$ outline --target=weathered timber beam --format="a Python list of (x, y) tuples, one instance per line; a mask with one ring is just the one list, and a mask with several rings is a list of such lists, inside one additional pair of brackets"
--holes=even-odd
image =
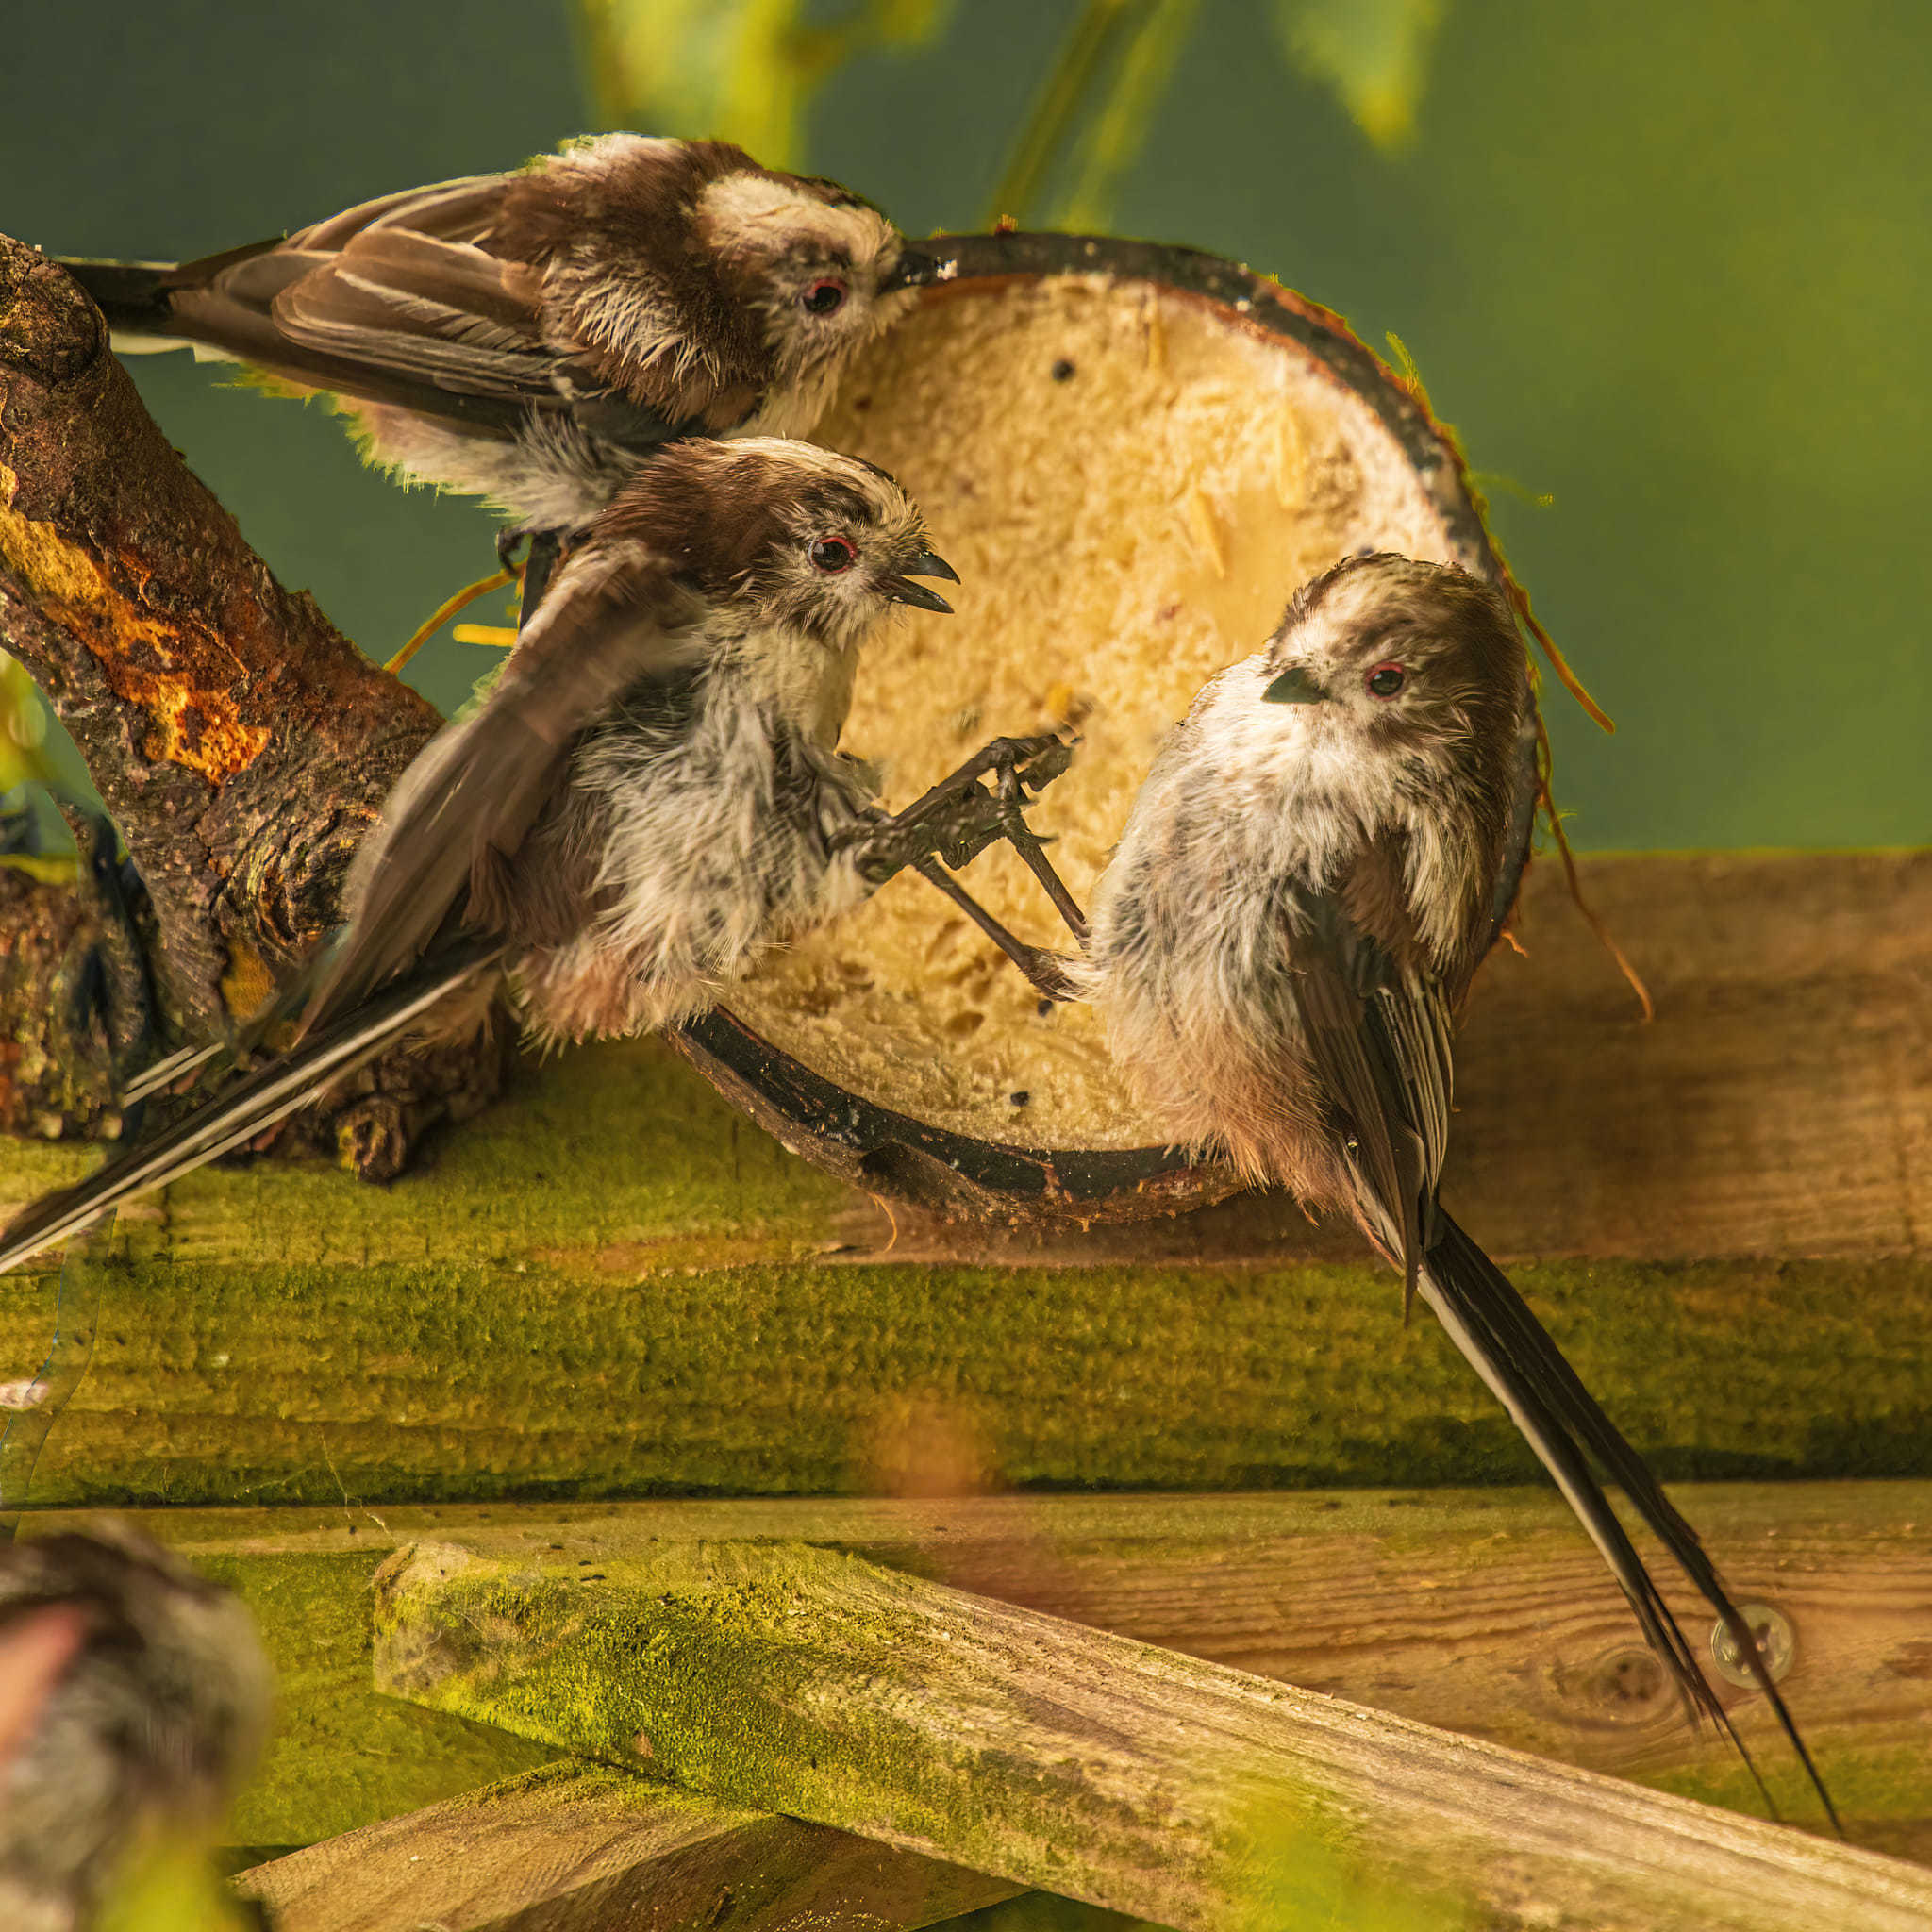
[[(1932, 853), (1586, 858), (1581, 875), (1657, 991), (1657, 1021), (1641, 1025), (1624, 986), (1575, 913), (1554, 867), (1531, 871), (1516, 927), (1527, 957), (1500, 950), (1484, 968), (1458, 1045), (1457, 1114), (1445, 1190), (1456, 1211), (1498, 1256), (1572, 1255), (1667, 1261), (1743, 1256), (1836, 1257), (1863, 1264), (1925, 1255), (1932, 1191)], [(586, 1049), (526, 1077), (597, 1124), (595, 1186), (574, 1190), (581, 1257), (632, 1279), (657, 1263), (653, 1235), (676, 1231), (680, 1264), (727, 1266), (744, 1257), (744, 1233), (806, 1197), (817, 1204), (809, 1237), (818, 1247), (905, 1260), (991, 1259), (1071, 1265), (1355, 1257), (1361, 1250), (1352, 1228), (1315, 1228), (1282, 1196), (1249, 1196), (1170, 1222), (1052, 1236), (937, 1226), (813, 1176), (779, 1181), (766, 1159), (741, 1173), (739, 1146), (773, 1144), (732, 1114), (692, 1074), (660, 1060), (641, 1081), (635, 1047)], [(232, 1174), (175, 1189), (169, 1252), (185, 1259), (255, 1249), (251, 1176)], [(327, 1179), (284, 1201), (298, 1254), (337, 1229), (365, 1240), (391, 1217)], [(673, 1213), (638, 1213), (640, 1195), (664, 1199), (665, 1175), (648, 1162), (657, 1108), (705, 1123), (685, 1164), (691, 1175)], [(466, 1225), (477, 1203), (458, 1169), (436, 1182), (452, 1209), (437, 1250), (452, 1259), (486, 1245)], [(555, 1130), (499, 1121), (491, 1130), (521, 1158), (541, 1158)], [(10, 1144), (0, 1141), (0, 1202), (23, 1199), (35, 1183)]]
[(308, 1847), (242, 1874), (236, 1889), (272, 1907), (276, 1932), (413, 1932), (431, 1924), (441, 1932), (769, 1932), (806, 1925), (830, 1932), (874, 1932), (928, 1926), (1013, 1895), (1024, 1888), (833, 1829), (724, 1807), (613, 1768), (560, 1764)]
[[(247, 1223), (225, 1227), (225, 1255), (190, 1264), (140, 1256), (100, 1277), (104, 1309), (90, 1372), (48, 1441), (25, 1503), (113, 1505), (358, 1501), (373, 1504), (552, 1497), (845, 1492), (900, 1487), (891, 1470), (930, 1434), (961, 1439), (973, 1487), (1087, 1485), (1187, 1489), (1525, 1482), (1537, 1472), (1512, 1425), (1426, 1315), (1403, 1329), (1397, 1286), (1380, 1266), (1017, 1268), (790, 1260), (811, 1239), (811, 1188), (773, 1189), (734, 1237), (740, 1265), (718, 1265), (726, 1241), (679, 1228), (684, 1212), (710, 1222), (731, 1191), (727, 1122), (692, 1122), (673, 1105), (630, 1145), (641, 1166), (596, 1198), (598, 1123), (528, 1089), (422, 1174), (389, 1191), (359, 1189), (375, 1211), (327, 1220), (332, 1176), (287, 1168), (247, 1178)], [(1591, 1388), (1665, 1479), (1932, 1474), (1932, 1265), (1757, 1261), (1661, 1267), (1561, 1261), (1518, 1268), (1516, 1280)], [(47, 1357), (55, 1283), (44, 1275), (0, 1282), (0, 1381), (32, 1377)], [(120, 1224), (129, 1249), (172, 1235), (227, 1176)], [(699, 1152), (724, 1163), (716, 1190), (692, 1172)], [(745, 1135), (746, 1178), (774, 1150)], [(445, 1240), (496, 1259), (430, 1255)]]
[[(1546, 1491), (1357, 1491), (1208, 1496), (996, 1496), (922, 1501), (835, 1499), (329, 1509), (149, 1510), (142, 1524), (242, 1594), (259, 1620), (280, 1674), (277, 1736), (233, 1827), (244, 1840), (294, 1844), (411, 1809), (530, 1764), (537, 1746), (370, 1693), (368, 1582), (379, 1559), (399, 1542), (441, 1537), (506, 1559), (538, 1548), (596, 1568), (669, 1544), (803, 1541), (835, 1545), (956, 1586), (1494, 1741), (1754, 1812), (1759, 1802), (1726, 1743), (1689, 1727), (1657, 1681), (1624, 1607), (1557, 1498)], [(1932, 1484), (1697, 1485), (1674, 1491), (1742, 1598), (1775, 1607), (1793, 1625), (1797, 1646), (1784, 1687), (1847, 1814), (1854, 1842), (1932, 1862), (1932, 1761), (1922, 1746), (1932, 1706), (1923, 1609), (1932, 1599)], [(1716, 1678), (1716, 1688), (1793, 1816), (1809, 1799), (1756, 1692)], [(1693, 1644), (1707, 1641), (1708, 1613), (1674, 1585), (1667, 1593)], [(46, 1510), (20, 1518), (25, 1536), (86, 1526), (84, 1515)]]
[(706, 1795), (860, 1831), (882, 1841), (1183, 1928), (1307, 1922), (1296, 1890), (1342, 1884), (1445, 1907), (1474, 1904), (1500, 1926), (1584, 1919), (1600, 1932), (1815, 1931), (1821, 1924), (1918, 1932), (1932, 1915), (1932, 1872), (1786, 1828), (1734, 1816), (803, 1546), (677, 1548), (593, 1571), (545, 1552), (497, 1561), (447, 1542), (401, 1549), (377, 1575), (376, 1682), (391, 1691), (615, 1764), (636, 1764)]

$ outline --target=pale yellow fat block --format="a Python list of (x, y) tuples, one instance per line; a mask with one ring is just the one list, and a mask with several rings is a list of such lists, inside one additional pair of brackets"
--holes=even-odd
[[(903, 612), (869, 648), (843, 745), (883, 766), (888, 807), (908, 802), (993, 735), (1033, 733), (1075, 717), (1083, 736), (1074, 765), (1030, 813), (1074, 893), (1085, 901), (1161, 740), (1211, 673), (1260, 648), (1299, 583), (1364, 544), (1440, 559), (1457, 554), (1413, 471), (1371, 408), (1304, 350), (1215, 305), (1132, 280), (1072, 275), (946, 291), (857, 365), (816, 439), (891, 470), (924, 508), (935, 546), (960, 573), (955, 618)], [(778, 955), (727, 1003), (745, 1022), (820, 1074), (872, 1100), (957, 1132), (1035, 1146), (1126, 1148), (1163, 1141), (1110, 1064), (1096, 1017), (1077, 1006), (1041, 1014), (1033, 989), (931, 886), (908, 874), (845, 920)], [(1031, 875), (1004, 846), (976, 861), (963, 880), (989, 909), (1037, 944), (1071, 944)]]

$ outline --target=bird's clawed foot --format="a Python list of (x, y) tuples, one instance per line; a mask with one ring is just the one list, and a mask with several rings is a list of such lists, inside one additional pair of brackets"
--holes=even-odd
[(917, 871), (969, 916), (1020, 969), (1043, 996), (1061, 1002), (1072, 996), (1072, 987), (1057, 956), (1021, 941), (949, 876), (946, 868), (960, 869), (999, 839), (1008, 839), (1032, 871), (1077, 938), (1087, 930), (1079, 908), (1044, 854), (1044, 843), (1024, 820), (1024, 804), (1070, 768), (1075, 741), (1056, 734), (994, 740), (905, 810), (870, 823), (853, 839), (859, 875), (874, 887), (908, 867)]
[[(935, 856), (958, 871), (1000, 839), (1019, 835), (1038, 848), (1040, 842), (1021, 815), (1029, 791), (1037, 793), (1069, 769), (1074, 743), (1054, 734), (1030, 738), (995, 740), (900, 813), (877, 817), (853, 836), (860, 875), (874, 887), (923, 858)], [(983, 780), (993, 774), (998, 789), (990, 791)]]
[(1058, 1003), (1074, 999), (1074, 990), (1059, 956), (1022, 941), (960, 887), (937, 861), (929, 858), (916, 861), (914, 869), (960, 908), (1020, 970), (1042, 997)]

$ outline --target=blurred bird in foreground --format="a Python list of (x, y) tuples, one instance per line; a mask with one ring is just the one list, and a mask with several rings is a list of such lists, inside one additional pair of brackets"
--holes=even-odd
[[(895, 819), (874, 808), (870, 768), (838, 750), (862, 646), (897, 604), (945, 613), (951, 607), (915, 576), (958, 577), (931, 550), (918, 509), (885, 472), (801, 441), (758, 439), (679, 443), (638, 475), (571, 556), (480, 710), (433, 739), (399, 781), (350, 874), (348, 928), (304, 985), (298, 1043), (250, 1072), (233, 1069), (190, 1116), (75, 1186), (30, 1206), (0, 1238), (1, 1271), (115, 1206), (244, 1143), (405, 1035), (453, 1035), (481, 1025), (503, 976), (511, 978), (530, 1034), (544, 1043), (669, 1027), (708, 1007), (772, 944), (843, 911), (908, 863), (972, 907), (925, 855), (961, 864), (1016, 817), (1017, 784), (1058, 776), (1068, 752), (1058, 740), (1000, 741)], [(214, 1054), (205, 1047), (175, 1058), (138, 1091)], [(978, 774), (998, 770), (1003, 795), (984, 791)]]
[(1691, 1528), (1581, 1383), (1514, 1288), (1437, 1200), (1451, 1115), (1453, 1022), (1489, 943), (1497, 879), (1507, 852), (1518, 730), (1529, 695), (1524, 655), (1508, 605), (1496, 590), (1455, 567), (1372, 554), (1350, 558), (1302, 588), (1265, 649), (1211, 679), (1164, 747), (1138, 795), (1113, 859), (1096, 887), (1083, 957), (1067, 964), (1075, 988), (1104, 1011), (1110, 1047), (1179, 1141), (1224, 1155), (1252, 1181), (1281, 1183), (1310, 1208), (1344, 1211), (1423, 1299), (1520, 1428), (1605, 1557), (1692, 1717), (1708, 1715), (1745, 1749), (1591, 1467), (1600, 1463), (1712, 1606), (1777, 1715), (1835, 1824), (1838, 1817), (1752, 1635)]
[(199, 1577), (161, 1548), (126, 1528), (107, 1527), (92, 1535), (65, 1534), (19, 1541), (0, 1551), (0, 1924), (10, 1932), (74, 1932), (90, 1925), (145, 1854), (166, 1853), (177, 1840), (205, 1846), (265, 1740), (271, 1690), (269, 1668), (246, 1611), (229, 1591)]

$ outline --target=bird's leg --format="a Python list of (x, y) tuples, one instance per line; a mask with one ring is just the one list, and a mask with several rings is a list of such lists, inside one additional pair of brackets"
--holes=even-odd
[[(1032, 738), (995, 740), (902, 812), (872, 818), (851, 839), (860, 877), (875, 887), (907, 867), (917, 871), (971, 918), (1046, 997), (1061, 1001), (1071, 996), (1069, 982), (1054, 955), (1020, 941), (941, 867), (960, 868), (1002, 837), (1008, 839), (1029, 862), (1028, 844), (1037, 851), (1041, 842), (1023, 819), (1026, 790), (1040, 790), (1065, 772), (1072, 760), (1073, 744), (1054, 734)], [(1041, 853), (1039, 859), (1059, 891), (1054, 902), (1078, 919), (1078, 909)], [(996, 774), (999, 792), (988, 790), (984, 779)]]
[[(518, 629), (526, 626), (541, 603), (562, 557), (565, 533), (555, 529), (511, 529), (499, 532), (496, 548), (502, 568), (523, 580)], [(521, 565), (516, 560), (519, 542), (525, 544)]]
[(958, 907), (1018, 968), (1043, 997), (1059, 1003), (1074, 998), (1074, 989), (1058, 956), (1021, 941), (959, 885), (937, 861), (929, 858), (914, 861), (914, 869)]
[[(958, 871), (1008, 832), (1024, 787), (1040, 790), (1064, 773), (1071, 760), (1073, 746), (1056, 736), (995, 741), (899, 813), (872, 813), (839, 842), (854, 849), (859, 875), (874, 888), (926, 857), (936, 855)], [(1004, 767), (1012, 769), (1015, 798), (1010, 804), (994, 795), (982, 782), (987, 774)]]
[(996, 778), (1005, 835), (1048, 895), (1075, 941), (1084, 943), (1090, 931), (1083, 911), (1045, 854), (1045, 842), (1033, 831), (1024, 816), (1024, 798), (1019, 768), (1009, 760), (999, 764)]

